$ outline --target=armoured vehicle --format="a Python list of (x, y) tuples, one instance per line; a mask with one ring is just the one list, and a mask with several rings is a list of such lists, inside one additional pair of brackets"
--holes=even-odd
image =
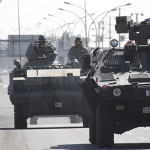
[(11, 102), (14, 106), (14, 127), (17, 129), (25, 129), (28, 127), (27, 122), (27, 118), (32, 118), (36, 121), (36, 116), (41, 117), (53, 115), (66, 116), (74, 115), (81, 116), (83, 120), (83, 126), (86, 127), (88, 126), (88, 122), (87, 109), (84, 104), (85, 103), (83, 94), (81, 92), (80, 88), (78, 84), (78, 80), (84, 76), (85, 71), (81, 70), (76, 63), (76, 61), (70, 64), (62, 65), (58, 63), (55, 63), (55, 60), (57, 53), (56, 49), (52, 45), (40, 46), (39, 41), (35, 41), (37, 42), (33, 44), (30, 44), (26, 52), (26, 56), (28, 60), (23, 66), (18, 60), (14, 60), (14, 64), (16, 67), (10, 72), (9, 76), (10, 80), (8, 90), (8, 92)]
[(143, 127), (150, 126), (150, 46), (148, 43), (148, 39), (150, 39), (150, 20), (147, 19), (139, 23), (135, 23), (131, 20), (128, 20), (128, 17), (124, 16), (116, 17), (116, 23), (115, 28), (118, 33), (129, 33), (129, 41), (125, 44), (123, 48), (117, 48), (118, 41), (114, 39), (111, 42), (112, 49), (107, 50), (103, 50), (98, 55), (97, 50), (93, 50), (94, 57), (98, 58), (91, 71), (86, 78), (82, 81), (81, 85), (82, 91), (85, 96), (90, 108), (89, 135), (89, 140), (92, 144), (96, 144), (100, 147), (112, 147), (114, 144), (114, 134), (121, 134), (127, 131), (137, 127)]

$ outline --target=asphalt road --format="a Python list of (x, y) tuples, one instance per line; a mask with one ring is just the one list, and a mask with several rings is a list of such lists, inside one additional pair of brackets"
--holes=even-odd
[[(11, 103), (7, 94), (8, 78), (8, 74), (4, 74), (0, 76), (1, 80), (2, 78), (2, 83), (0, 83), (0, 150), (51, 150), (49, 149), (56, 150), (94, 150), (99, 148), (95, 145), (91, 145), (88, 139), (89, 137), (88, 128), (82, 128), (82, 122), (74, 124), (70, 124), (70, 121), (68, 117), (56, 117), (54, 116), (46, 118), (38, 118), (38, 125), (30, 125), (30, 121), (28, 118), (28, 129), (24, 130), (15, 130), (13, 123), (13, 106)], [(115, 143), (113, 149), (119, 149), (117, 150), (124, 149), (150, 149), (150, 128), (149, 127), (145, 128), (137, 128), (127, 132), (121, 135), (115, 135)]]

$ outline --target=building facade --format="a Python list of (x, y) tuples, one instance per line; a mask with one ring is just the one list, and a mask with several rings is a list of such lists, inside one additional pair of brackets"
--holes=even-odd
[(8, 35), (8, 55), (13, 57), (16, 56), (25, 56), (25, 53), (29, 44), (29, 43), (34, 42), (38, 39), (39, 35)]

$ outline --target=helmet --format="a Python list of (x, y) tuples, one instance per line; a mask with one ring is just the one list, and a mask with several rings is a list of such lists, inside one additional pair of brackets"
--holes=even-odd
[(126, 42), (125, 46), (132, 45), (134, 44), (133, 41), (130, 40)]
[(76, 37), (75, 40), (75, 42), (77, 42), (81, 41), (82, 43), (82, 39), (80, 37)]
[(40, 41), (45, 41), (45, 39), (43, 35), (40, 35), (38, 39)]

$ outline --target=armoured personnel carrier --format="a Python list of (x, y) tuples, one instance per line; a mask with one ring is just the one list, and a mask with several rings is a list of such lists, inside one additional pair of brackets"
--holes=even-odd
[(115, 26), (117, 33), (125, 33), (129, 32), (129, 40), (124, 46), (124, 48), (117, 48), (118, 42), (116, 39), (112, 40), (111, 43), (112, 48), (108, 50), (98, 52), (97, 50), (93, 51), (94, 57), (98, 58), (91, 71), (82, 83), (81, 82), (82, 91), (85, 96), (90, 108), (89, 135), (89, 140), (92, 144), (96, 144), (100, 147), (112, 147), (114, 144), (114, 134), (121, 134), (127, 131), (137, 127), (145, 127), (150, 126), (150, 46), (147, 39), (150, 39), (150, 20), (147, 19), (139, 23), (135, 23), (131, 20), (128, 20), (128, 17), (124, 16), (116, 17), (116, 26)]
[(83, 94), (81, 92), (80, 88), (78, 84), (78, 80), (83, 77), (84, 73), (78, 66), (75, 61), (73, 64), (63, 65), (56, 63), (55, 65), (54, 61), (56, 57), (57, 53), (56, 49), (48, 43), (41, 45), (41, 40), (37, 40), (34, 44), (30, 44), (26, 52), (26, 56), (28, 60), (22, 67), (21, 63), (17, 60), (14, 60), (14, 64), (16, 67), (11, 71), (9, 76), (10, 80), (9, 84), (8, 93), (10, 97), (11, 102), (14, 106), (14, 127), (17, 129), (27, 129), (27, 118), (33, 118), (36, 122), (36, 116), (40, 117), (41, 116), (59, 115), (61, 116), (77, 115), (82, 117), (83, 121), (83, 126), (86, 127), (88, 126), (88, 117), (86, 112), (87, 110), (84, 104), (85, 103)]

